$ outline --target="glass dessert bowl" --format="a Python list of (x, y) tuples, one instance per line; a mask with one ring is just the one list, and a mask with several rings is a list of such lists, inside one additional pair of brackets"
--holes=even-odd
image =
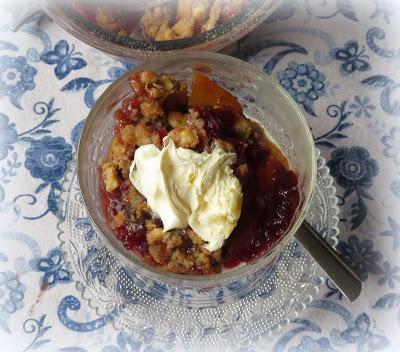
[[(110, 86), (99, 99), (89, 115), (80, 142), (78, 156), (78, 176), (83, 199), (93, 223), (131, 272), (147, 279), (179, 287), (212, 288), (223, 286), (242, 278), (257, 278), (257, 273), (272, 265), (280, 251), (291, 238), (303, 220), (309, 206), (316, 177), (314, 145), (308, 126), (297, 106), (278, 84), (258, 70), (239, 60), (218, 54), (188, 52), (168, 55), (149, 62), (124, 75)], [(230, 172), (222, 173), (206, 187), (211, 188), (217, 180), (224, 181), (222, 190), (235, 178), (243, 199), (236, 197), (231, 208), (240, 207), (239, 215), (228, 223), (230, 229), (217, 246), (201, 234), (210, 232), (214, 223), (206, 219), (207, 206), (193, 217), (182, 194), (185, 185), (180, 178), (171, 183), (180, 201), (174, 201), (178, 212), (188, 214), (189, 224), (167, 226), (171, 212), (161, 210), (154, 205), (176, 172), (172, 167), (173, 156), (187, 157), (190, 153), (198, 161), (216, 154), (230, 163), (222, 162)], [(156, 172), (140, 176), (140, 160), (149, 163), (142, 157), (150, 153)], [(226, 207), (212, 208), (211, 214), (225, 218), (231, 204), (227, 201)], [(155, 162), (169, 157), (166, 171)], [(164, 186), (158, 189), (158, 174), (164, 173)], [(206, 170), (207, 179), (217, 172)], [(211, 197), (210, 206), (219, 200)], [(172, 200), (162, 199), (164, 205)], [(218, 187), (211, 192), (217, 194)], [(214, 164), (205, 162), (206, 167)]]
[[(41, 0), (41, 4), (46, 13), (67, 31), (86, 43), (119, 58), (132, 59), (145, 59), (162, 54), (167, 51), (186, 50), (216, 51), (228, 45), (241, 38), (253, 30), (281, 4), (282, 0), (234, 0), (233, 2), (226, 0), (215, 2), (211, 0), (194, 1), (190, 0), (164, 1), (159, 1), (160, 5), (143, 11), (134, 11), (130, 16), (129, 4), (127, 9), (118, 10), (117, 2), (106, 0), (99, 1), (83, 0)], [(221, 3), (222, 8), (214, 9), (215, 4)], [(151, 1), (152, 7), (156, 1)]]

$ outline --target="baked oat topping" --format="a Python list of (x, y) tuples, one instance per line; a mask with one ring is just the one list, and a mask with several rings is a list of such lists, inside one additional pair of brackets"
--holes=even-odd
[(112, 32), (125, 36), (133, 35), (137, 36), (140, 31), (145, 37), (151, 40), (160, 41), (179, 39), (186, 38), (209, 31), (221, 24), (233, 18), (246, 8), (250, 0), (171, 0), (141, 12), (133, 11), (111, 3), (103, 0), (98, 1), (84, 0), (65, 0), (77, 13), (93, 22), (100, 27)]

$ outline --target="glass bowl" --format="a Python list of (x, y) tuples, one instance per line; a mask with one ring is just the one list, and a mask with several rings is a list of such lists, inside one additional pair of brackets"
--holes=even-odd
[[(188, 81), (190, 86), (194, 70), (200, 70), (234, 94), (242, 105), (246, 116), (260, 122), (269, 135), (284, 152), (288, 159), (290, 166), (298, 172), (301, 197), (300, 204), (288, 231), (271, 250), (253, 261), (232, 269), (224, 271), (220, 274), (199, 276), (168, 273), (144, 263), (133, 252), (126, 250), (108, 226), (100, 204), (99, 193), (99, 178), (97, 168), (100, 159), (106, 156), (113, 134), (113, 112), (120, 107), (120, 101), (130, 92), (129, 79), (133, 71), (125, 74), (109, 86), (97, 101), (89, 114), (80, 140), (78, 154), (78, 178), (83, 200), (90, 218), (100, 234), (106, 241), (109, 248), (121, 261), (129, 272), (136, 276), (175, 287), (194, 289), (218, 289), (247, 277), (247, 289), (258, 280), (259, 273), (266, 273), (278, 256), (281, 250), (293, 236), (305, 217), (310, 204), (316, 180), (316, 162), (313, 138), (303, 115), (297, 105), (281, 86), (261, 71), (242, 61), (222, 54), (194, 52), (180, 52), (153, 59), (138, 67), (134, 71), (149, 70), (170, 74)], [(243, 290), (246, 285), (240, 285)]]
[(40, 0), (42, 7), (48, 15), (54, 19), (58, 24), (70, 33), (87, 44), (122, 59), (137, 59), (142, 60), (161, 55), (167, 51), (187, 50), (210, 51), (217, 51), (241, 38), (250, 32), (260, 24), (279, 7), (283, 0), (251, 0), (249, 5), (238, 15), (209, 31), (187, 38), (164, 41), (152, 41), (137, 37), (122, 36), (104, 29), (89, 21), (78, 14), (63, 0)]

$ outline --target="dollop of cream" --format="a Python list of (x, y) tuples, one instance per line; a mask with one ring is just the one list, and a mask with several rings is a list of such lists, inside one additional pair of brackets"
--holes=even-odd
[(219, 249), (234, 229), (240, 216), (243, 197), (240, 182), (234, 175), (230, 166), (236, 161), (236, 154), (228, 153), (217, 145), (211, 153), (198, 153), (192, 150), (183, 148), (176, 148), (174, 141), (168, 136), (163, 139), (164, 146), (162, 150), (151, 144), (141, 146), (135, 151), (134, 160), (130, 168), (130, 180), (137, 190), (146, 198), (151, 210), (161, 218), (165, 232), (174, 229), (185, 228), (189, 225), (206, 243), (204, 247), (211, 251)]

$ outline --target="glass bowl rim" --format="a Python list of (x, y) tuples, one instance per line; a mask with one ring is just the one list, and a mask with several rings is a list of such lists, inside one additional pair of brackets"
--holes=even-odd
[(146, 271), (146, 275), (152, 277), (155, 275), (174, 280), (177, 284), (183, 281), (201, 283), (214, 282), (224, 280), (234, 279), (250, 273), (264, 266), (267, 258), (275, 252), (283, 248), (294, 235), (303, 221), (309, 209), (316, 184), (317, 172), (316, 155), (314, 141), (310, 129), (302, 112), (299, 107), (289, 94), (273, 79), (262, 71), (246, 62), (223, 54), (209, 52), (187, 51), (181, 52), (169, 53), (162, 56), (153, 58), (134, 68), (128, 71), (109, 85), (97, 100), (95, 104), (91, 109), (87, 117), (86, 122), (80, 137), (77, 154), (77, 165), (78, 181), (79, 185), (84, 183), (80, 181), (83, 179), (79, 160), (83, 160), (82, 149), (82, 141), (88, 138), (90, 122), (100, 115), (95, 112), (101, 105), (106, 104), (110, 92), (117, 86), (131, 76), (133, 72), (146, 69), (149, 65), (156, 64), (167, 64), (169, 59), (216, 59), (237, 67), (242, 69), (242, 72), (247, 71), (251, 71), (270, 83), (285, 99), (289, 105), (293, 108), (305, 132), (308, 144), (311, 150), (311, 163), (310, 176), (308, 181), (309, 187), (309, 193), (305, 194), (298, 210), (298, 215), (288, 231), (284, 234), (279, 242), (270, 250), (251, 262), (218, 274), (206, 275), (198, 275), (178, 274), (165, 271), (145, 263), (134, 253), (134, 260), (114, 246), (108, 238), (100, 229), (95, 221), (91, 211), (87, 205), (90, 195), (80, 187), (82, 197), (88, 216), (96, 230), (111, 247), (114, 252), (124, 260), (139, 266), (142, 270)]
[[(150, 55), (178, 50), (192, 50), (205, 44), (215, 42), (222, 38), (235, 29), (245, 25), (254, 21), (253, 18), (264, 18), (263, 11), (271, 15), (281, 4), (285, 0), (256, 0), (260, 3), (256, 6), (249, 6), (243, 10), (240, 14), (210, 30), (190, 37), (163, 41), (154, 41), (132, 37), (122, 36), (102, 28), (91, 22), (75, 12), (66, 4), (58, 5), (57, 2), (62, 0), (53, 1), (51, 0), (40, 0), (43, 9), (47, 13), (64, 29), (81, 40), (90, 45), (110, 54), (128, 58), (133, 56), (128, 52), (146, 54)], [(261, 24), (261, 19), (256, 25)], [(245, 30), (243, 35), (249, 32)]]

